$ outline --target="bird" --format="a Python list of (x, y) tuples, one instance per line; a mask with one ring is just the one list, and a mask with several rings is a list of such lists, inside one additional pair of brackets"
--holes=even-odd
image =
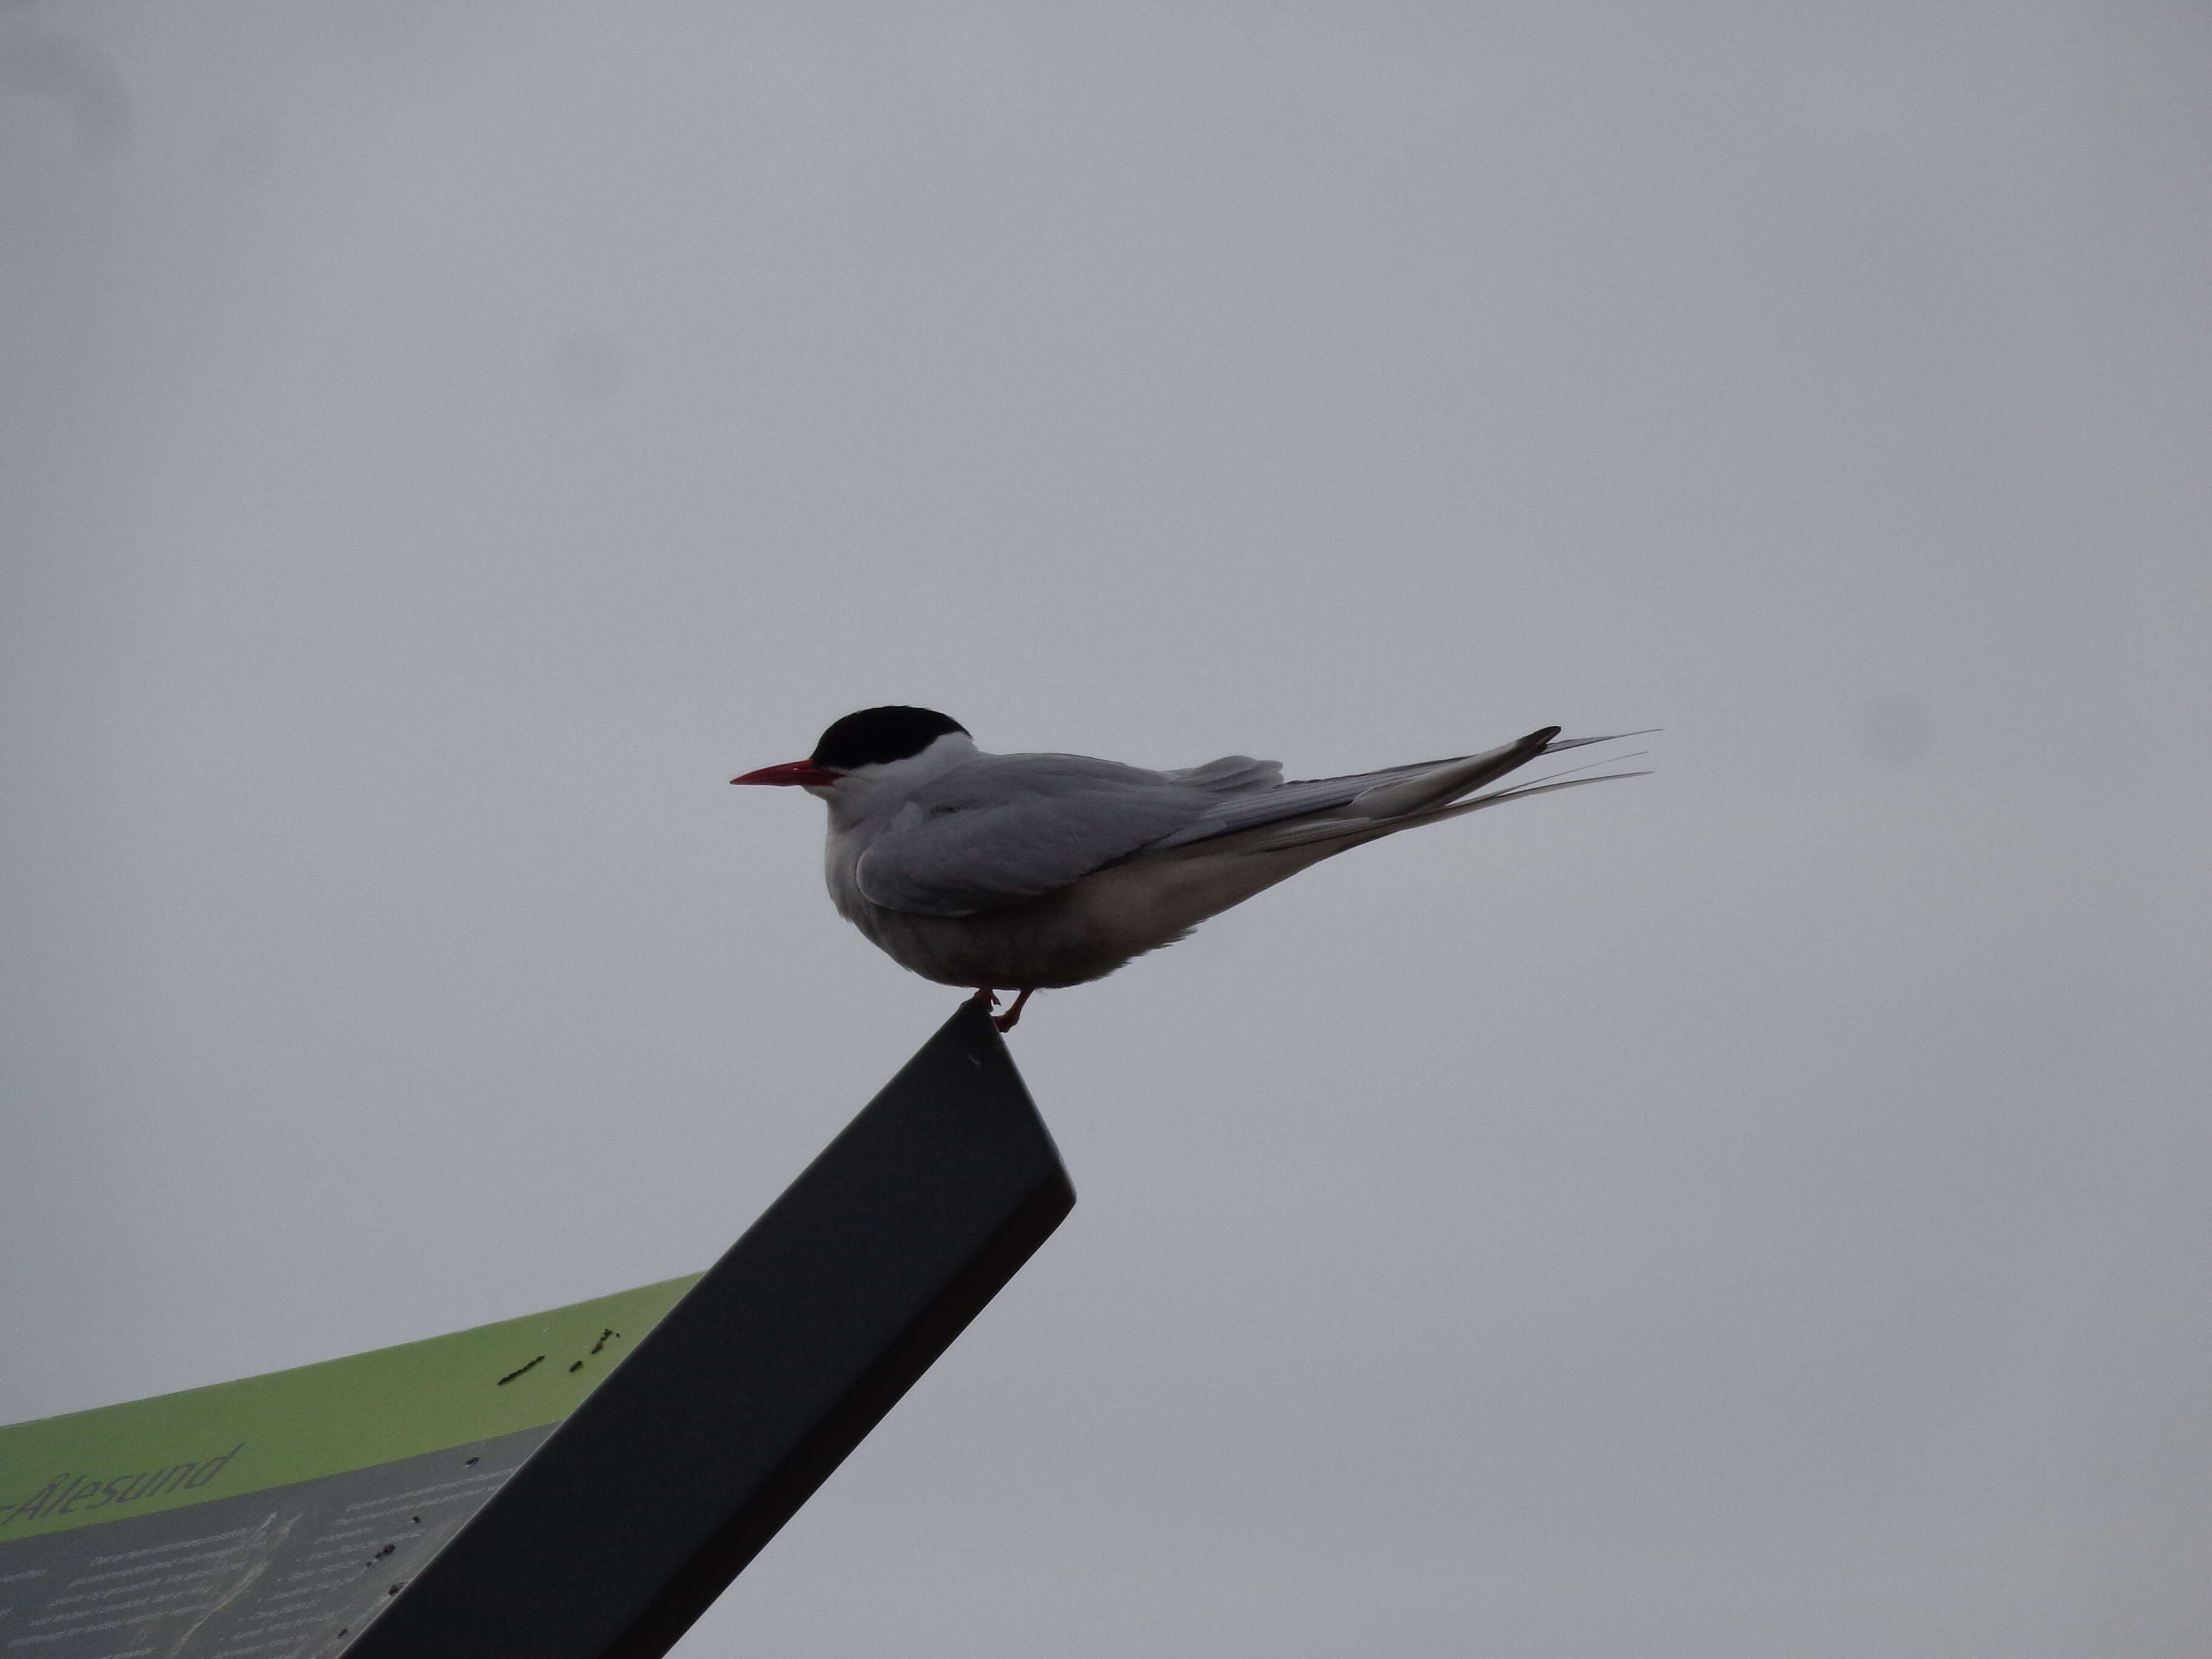
[[(968, 988), (1001, 1032), (1012, 1030), (1032, 994), (1093, 981), (1316, 863), (1371, 841), (1512, 799), (1644, 773), (1552, 776), (1478, 793), (1536, 757), (1616, 738), (1564, 738), (1550, 726), (1484, 752), (1324, 779), (1285, 781), (1280, 763), (1237, 754), (1182, 769), (1155, 770), (1070, 753), (987, 753), (957, 720), (930, 708), (895, 705), (863, 709), (832, 722), (805, 760), (767, 766), (730, 780), (735, 785), (797, 787), (828, 804), (825, 880), (837, 911), (902, 966), (934, 982)], [(1015, 997), (1005, 1013), (996, 1012), (1000, 994)]]

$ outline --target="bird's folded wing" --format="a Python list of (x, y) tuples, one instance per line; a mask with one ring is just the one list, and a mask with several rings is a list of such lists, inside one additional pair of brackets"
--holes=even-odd
[(854, 876), (863, 896), (884, 908), (925, 915), (959, 916), (1048, 893), (1190, 824), (1218, 796), (1168, 775), (1079, 757), (1027, 755), (985, 757), (927, 785), (901, 807), (858, 861)]
[(1284, 781), (1279, 763), (1233, 754), (1199, 766), (1174, 770), (1166, 775), (1176, 781), (1224, 794), (1270, 790), (1282, 787)]
[(1296, 781), (1237, 794), (1210, 803), (1196, 820), (1146, 849), (1159, 851), (1347, 806), (1361, 819), (1382, 818), (1430, 808), (1476, 789), (1547, 750), (1578, 746), (1597, 739), (1558, 740), (1555, 726), (1478, 755), (1410, 764), (1336, 778)]

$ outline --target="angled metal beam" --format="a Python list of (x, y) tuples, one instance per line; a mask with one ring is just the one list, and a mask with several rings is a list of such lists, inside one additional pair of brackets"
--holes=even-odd
[(344, 1650), (348, 1659), (650, 1659), (665, 1652), (1054, 1231), (1075, 1201), (1066, 1171), (996, 1030), (972, 1004), (947, 1023), (453, 1539)]

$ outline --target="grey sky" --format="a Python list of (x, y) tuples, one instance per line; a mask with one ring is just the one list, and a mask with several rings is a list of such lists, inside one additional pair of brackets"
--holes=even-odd
[(871, 702), (942, 707), (992, 749), (1062, 748), (1168, 766), (1242, 750), (1311, 775), (1481, 747), (1540, 725), (1664, 727), (1656, 778), (1521, 805), (1334, 861), (1099, 986), (1039, 998), (1014, 1044), (1083, 1194), (1062, 1233), (685, 1642), (683, 1654), (1775, 1656), (2197, 1656), (2212, 1625), (2212, 1133), (2206, 1120), (2208, 403), (2212, 403), (2212, 13), (2175, 4), (610, 7), (358, 3), (15, 6), (0, 13), (0, 1421), (191, 1386), (510, 1316), (703, 1266), (951, 1009), (830, 913), (811, 801), (723, 787)]

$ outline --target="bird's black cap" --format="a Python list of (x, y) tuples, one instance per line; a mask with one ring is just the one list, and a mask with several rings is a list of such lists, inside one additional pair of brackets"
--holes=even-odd
[(955, 732), (969, 736), (965, 728), (945, 714), (929, 709), (902, 706), (886, 706), (855, 712), (839, 720), (825, 729), (809, 759), (813, 765), (846, 772), (860, 766), (895, 761), (917, 755), (940, 736)]

